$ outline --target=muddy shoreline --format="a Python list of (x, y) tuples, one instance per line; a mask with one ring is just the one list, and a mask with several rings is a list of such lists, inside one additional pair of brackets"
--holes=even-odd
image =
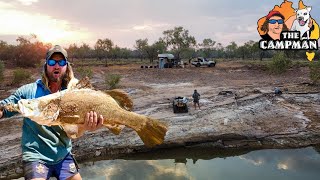
[[(168, 124), (169, 128), (163, 144), (151, 149), (145, 147), (135, 132), (128, 128), (123, 129), (122, 133), (116, 137), (106, 129), (100, 129), (95, 132), (89, 132), (73, 142), (73, 152), (79, 162), (88, 162), (105, 159), (128, 158), (136, 156), (136, 158), (173, 158), (182, 159), (187, 157), (193, 159), (206, 158), (199, 155), (194, 155), (188, 152), (195, 150), (212, 152), (211, 157), (215, 157), (214, 152), (221, 152), (227, 154), (232, 152), (245, 153), (251, 150), (271, 148), (298, 148), (320, 144), (320, 100), (319, 87), (308, 86), (308, 76), (306, 68), (290, 70), (280, 77), (269, 75), (263, 71), (249, 68), (240, 64), (232, 64), (232, 68), (227, 64), (219, 64), (214, 68), (196, 68), (159, 70), (155, 69), (143, 70), (133, 67), (110, 67), (106, 69), (98, 68), (92, 80), (96, 89), (104, 89), (103, 83), (103, 77), (106, 72), (124, 75), (120, 86), (133, 98), (135, 112), (156, 118)], [(0, 119), (0, 179), (9, 179), (21, 177), (22, 173), (21, 162), (21, 150), (20, 146), (22, 118), (17, 116), (7, 119)], [(201, 110), (195, 110), (189, 101), (189, 113), (173, 114), (171, 102), (174, 96), (184, 96), (190, 99), (194, 88), (201, 93)], [(278, 97), (274, 93), (274, 86), (289, 89)], [(163, 156), (154, 155), (159, 154)]]
[[(216, 103), (212, 106), (207, 105), (206, 108), (200, 111), (192, 111), (186, 114), (177, 114), (173, 117), (158, 118), (169, 124), (169, 130), (166, 136), (165, 142), (161, 145), (154, 148), (146, 148), (135, 132), (130, 129), (125, 128), (119, 136), (115, 136), (108, 131), (104, 129), (89, 133), (73, 142), (73, 151), (76, 155), (77, 159), (80, 163), (105, 159), (114, 159), (137, 154), (148, 154), (151, 158), (153, 153), (159, 152), (174, 152), (181, 147), (186, 150), (199, 149), (210, 149), (213, 151), (242, 151), (246, 152), (251, 150), (273, 148), (281, 149), (284, 148), (298, 148), (320, 144), (320, 123), (318, 118), (320, 103), (320, 94), (284, 94), (280, 96), (275, 96), (271, 93), (256, 93), (249, 94), (237, 100), (237, 108), (232, 100), (233, 97), (221, 97), (221, 103)], [(2, 156), (0, 165), (1, 179), (8, 179), (21, 177), (22, 173), (21, 164), (20, 133), (21, 125), (21, 117), (14, 117), (10, 119), (1, 119), (0, 123), (1, 127), (9, 121), (16, 123), (14, 128), (8, 129), (7, 136), (2, 136), (1, 147), (0, 152)], [(176, 155), (177, 159), (185, 157)], [(228, 121), (224, 121), (227, 117)]]

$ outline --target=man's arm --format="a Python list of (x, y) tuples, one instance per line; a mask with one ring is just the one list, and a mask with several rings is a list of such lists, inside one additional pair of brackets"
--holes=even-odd
[(3, 110), (1, 108), (0, 110), (0, 120), (2, 118), (3, 114)]
[(10, 117), (16, 114), (18, 113), (16, 112), (11, 112), (3, 108), (4, 105), (11, 104), (17, 104), (20, 99), (25, 99), (26, 97), (26, 96), (30, 95), (31, 92), (32, 94), (32, 84), (27, 84), (29, 85), (25, 85), (19, 88), (12, 94), (7, 98), (3, 100), (0, 100), (0, 118), (3, 117)]

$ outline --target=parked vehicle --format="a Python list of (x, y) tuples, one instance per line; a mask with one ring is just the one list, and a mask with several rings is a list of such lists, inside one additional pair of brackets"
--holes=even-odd
[(186, 113), (188, 112), (188, 108), (187, 104), (188, 100), (186, 97), (182, 97), (178, 96), (180, 97), (175, 97), (173, 101), (173, 112), (176, 113)]
[(208, 60), (208, 59), (202, 57), (198, 57), (196, 61), (192, 61), (191, 64), (197, 67), (206, 66), (210, 67), (214, 67), (216, 64), (216, 62), (212, 60)]
[(165, 53), (167, 54), (158, 54), (159, 63), (159, 67), (160, 69), (165, 68), (172, 68), (174, 64), (174, 55), (172, 54)]
[(175, 58), (173, 54), (166, 53), (164, 54), (158, 54), (159, 66), (160, 69), (165, 68), (182, 67), (184, 67), (183, 61), (180, 60)]

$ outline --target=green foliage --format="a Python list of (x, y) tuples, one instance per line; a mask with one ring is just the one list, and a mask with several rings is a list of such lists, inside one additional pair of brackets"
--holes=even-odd
[(162, 41), (166, 44), (169, 49), (173, 51), (177, 59), (180, 59), (180, 54), (182, 50), (194, 47), (197, 45), (195, 37), (189, 35), (189, 31), (180, 26), (178, 27), (174, 27), (174, 29), (167, 30), (163, 32), (164, 37), (159, 40)]
[(49, 47), (51, 47), (51, 44), (45, 44), (37, 40), (37, 36), (31, 33), (31, 37), (27, 37), (19, 36), (16, 40), (19, 44), (15, 47), (13, 52), (9, 52), (13, 54), (13, 56), (14, 62), (16, 66), (21, 67), (36, 67), (37, 64), (43, 59), (46, 52)]
[(309, 75), (310, 79), (311, 80), (313, 84), (318, 84), (320, 81), (320, 61), (312, 61), (309, 66), (310, 71)]
[(290, 66), (291, 62), (286, 56), (284, 52), (279, 52), (273, 56), (272, 60), (268, 65), (268, 67), (271, 73), (278, 74), (285, 73)]
[(104, 39), (98, 39), (95, 45), (94, 46), (94, 50), (95, 48), (96, 56), (99, 58), (97, 59), (102, 59), (106, 58), (109, 53), (110, 53), (113, 48), (114, 44), (111, 39), (106, 38)]
[(122, 75), (116, 74), (107, 74), (105, 77), (105, 83), (108, 89), (113, 89), (117, 88), (119, 84), (122, 77), (120, 76)]
[(294, 67), (298, 67), (296, 68), (303, 67), (308, 67), (310, 65), (309, 61), (308, 61), (304, 59), (302, 60), (298, 60), (292, 61), (292, 62), (291, 66)]
[(91, 68), (87, 67), (80, 67), (76, 69), (77, 76), (79, 76), (79, 78), (89, 77), (91, 79), (93, 76), (93, 72)]
[(4, 66), (4, 62), (2, 61), (0, 61), (0, 83), (3, 82), (4, 78), (4, 68), (5, 70)]
[(13, 72), (13, 77), (14, 75), (12, 83), (14, 85), (18, 85), (24, 82), (29, 80), (31, 77), (31, 73), (27, 71), (26, 71), (23, 69), (17, 68), (19, 69), (15, 69)]

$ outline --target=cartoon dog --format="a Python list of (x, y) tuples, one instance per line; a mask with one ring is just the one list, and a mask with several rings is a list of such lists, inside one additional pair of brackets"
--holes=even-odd
[[(304, 6), (303, 4), (299, 3), (299, 9), (296, 10), (296, 21), (295, 19), (292, 25), (291, 30), (292, 31), (299, 31), (300, 33), (300, 39), (309, 39), (310, 37), (310, 29), (309, 25), (311, 16), (310, 17), (310, 12), (312, 8), (310, 6), (308, 7)], [(305, 34), (306, 32), (306, 36)]]

